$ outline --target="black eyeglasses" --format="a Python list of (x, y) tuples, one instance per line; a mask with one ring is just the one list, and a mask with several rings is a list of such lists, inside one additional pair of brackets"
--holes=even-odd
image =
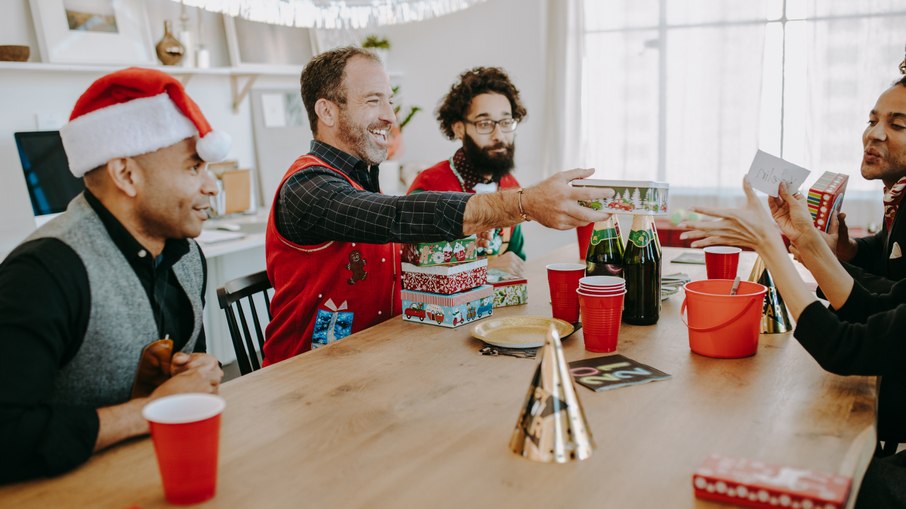
[(510, 133), (515, 131), (518, 125), (518, 120), (511, 118), (506, 118), (497, 121), (486, 119), (479, 120), (477, 121), (463, 120), (465, 123), (474, 125), (478, 134), (491, 134), (498, 125), (502, 133)]

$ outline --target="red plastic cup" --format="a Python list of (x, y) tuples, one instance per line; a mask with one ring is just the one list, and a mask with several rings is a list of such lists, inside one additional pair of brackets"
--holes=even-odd
[(162, 480), (165, 497), (169, 503), (182, 505), (199, 503), (212, 498), (215, 494), (217, 474), (220, 416), (225, 406), (223, 398), (212, 394), (188, 393), (163, 397), (146, 405), (143, 410), (143, 417), (149, 421), (151, 434)]
[(737, 270), (741, 249), (736, 247), (720, 246), (712, 246), (704, 248), (705, 256), (705, 261), (708, 279), (734, 279), (737, 275)]
[(580, 285), (586, 287), (625, 287), (625, 279), (620, 277), (612, 276), (587, 276), (580, 279)]
[(582, 327), (585, 349), (592, 352), (603, 353), (616, 351), (622, 317), (623, 303), (625, 291), (614, 295), (596, 295), (577, 292), (582, 316)]
[(594, 222), (584, 226), (577, 227), (576, 230), (578, 240), (579, 258), (582, 262), (586, 261), (586, 257), (592, 234), (594, 230)]
[(579, 316), (579, 308), (577, 292), (580, 278), (585, 276), (585, 265), (574, 263), (557, 263), (546, 265), (551, 299), (553, 317), (564, 320), (570, 323), (577, 323)]

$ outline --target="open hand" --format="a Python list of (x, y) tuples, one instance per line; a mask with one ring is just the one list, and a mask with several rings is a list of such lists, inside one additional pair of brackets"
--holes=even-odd
[(704, 247), (714, 245), (729, 245), (745, 247), (757, 250), (772, 241), (781, 242), (775, 224), (768, 212), (761, 203), (748, 182), (744, 180), (743, 185), (746, 197), (746, 203), (742, 208), (734, 209), (721, 209), (696, 207), (691, 210), (702, 214), (719, 218), (715, 221), (692, 221), (685, 224), (693, 229), (680, 235), (682, 239), (698, 239), (691, 243), (692, 247)]

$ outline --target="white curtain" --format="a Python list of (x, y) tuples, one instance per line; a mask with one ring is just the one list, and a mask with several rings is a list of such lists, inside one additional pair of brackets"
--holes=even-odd
[(699, 0), (682, 2), (586, 0), (586, 57), (583, 62), (583, 122), (589, 162), (597, 168), (599, 176), (607, 178), (670, 181), (673, 193), (694, 193), (703, 188), (738, 188), (758, 145), (767, 2)]
[(548, 55), (545, 114), (548, 119), (545, 136), (543, 175), (549, 176), (557, 171), (586, 165), (583, 133), (585, 118), (581, 114), (582, 100), (581, 72), (584, 47), (583, 0), (547, 0), (547, 41)]

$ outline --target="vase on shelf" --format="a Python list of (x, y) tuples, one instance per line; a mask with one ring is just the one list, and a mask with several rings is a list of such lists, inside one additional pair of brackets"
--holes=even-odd
[(156, 52), (159, 60), (165, 65), (177, 65), (182, 61), (185, 52), (185, 48), (181, 42), (173, 35), (170, 20), (164, 21), (164, 34), (160, 41), (156, 44)]

